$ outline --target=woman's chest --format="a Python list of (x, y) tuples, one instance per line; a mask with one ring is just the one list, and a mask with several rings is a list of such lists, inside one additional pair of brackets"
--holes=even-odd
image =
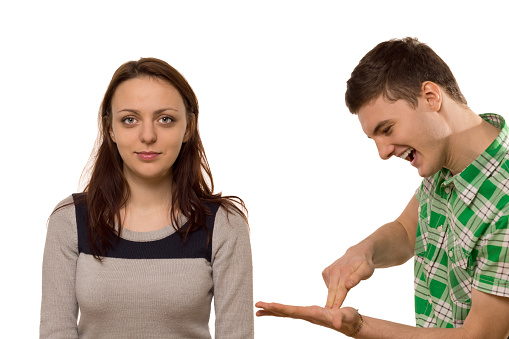
[(101, 263), (90, 255), (81, 253), (77, 264), (76, 279), (76, 294), (82, 315), (87, 314), (107, 314), (112, 311), (118, 315), (128, 316), (132, 314), (143, 317), (157, 317), (163, 319), (186, 317), (187, 312), (191, 316), (208, 317), (213, 292), (212, 269), (209, 262), (203, 258), (193, 259), (138, 259), (104, 258)]

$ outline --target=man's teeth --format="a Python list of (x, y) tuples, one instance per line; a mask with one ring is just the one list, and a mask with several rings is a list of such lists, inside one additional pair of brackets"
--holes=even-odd
[(404, 159), (405, 160), (413, 150), (413, 148), (411, 148), (409, 149), (402, 154), (401, 153), (400, 158)]

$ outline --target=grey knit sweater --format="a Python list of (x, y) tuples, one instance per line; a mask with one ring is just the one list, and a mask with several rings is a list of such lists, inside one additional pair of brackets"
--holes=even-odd
[[(194, 232), (183, 246), (180, 237), (171, 225), (157, 231), (145, 232), (122, 231), (122, 238), (114, 252), (107, 255), (101, 263), (90, 254), (78, 207), (72, 204), (56, 211), (49, 220), (43, 263), (40, 338), (183, 338), (211, 338), (208, 325), (212, 298), (214, 297), (215, 317), (215, 338), (253, 338), (252, 264), (248, 228), (243, 218), (235, 213), (228, 213), (220, 207), (207, 223), (211, 232), (211, 245), (207, 248), (206, 236)], [(73, 197), (69, 197), (56, 206), (73, 202)], [(181, 217), (180, 226), (185, 227), (185, 221)]]

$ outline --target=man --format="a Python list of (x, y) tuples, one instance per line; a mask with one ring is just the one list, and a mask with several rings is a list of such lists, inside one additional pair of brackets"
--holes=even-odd
[[(302, 319), (360, 338), (507, 338), (509, 333), (509, 133), (503, 117), (493, 114), (477, 115), (470, 110), (449, 67), (426, 45), (411, 38), (381, 42), (361, 60), (347, 83), (346, 103), (351, 113), (357, 114), (364, 133), (375, 142), (382, 160), (397, 156), (409, 161), (424, 180), (400, 216), (394, 221), (384, 225), (358, 244), (348, 249), (344, 255), (323, 271), (323, 278), (329, 290), (325, 309), (317, 306), (302, 307), (260, 302), (255, 305), (263, 309), (257, 312), (257, 316), (278, 316)], [(368, 317), (349, 307), (340, 308), (349, 290), (372, 275), (375, 268), (395, 266), (404, 263), (412, 257), (415, 262), (415, 298), (416, 328)]]

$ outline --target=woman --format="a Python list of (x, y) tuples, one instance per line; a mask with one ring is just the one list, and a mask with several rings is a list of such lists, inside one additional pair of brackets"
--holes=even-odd
[(40, 338), (211, 338), (208, 326), (212, 296), (215, 309), (215, 338), (253, 338), (252, 267), (247, 223), (244, 213), (236, 206), (236, 202), (245, 208), (241, 199), (213, 194), (213, 181), (198, 131), (198, 104), (194, 92), (181, 74), (165, 62), (154, 58), (144, 58), (137, 61), (127, 62), (116, 71), (105, 94), (100, 111), (100, 132), (90, 180), (83, 193), (75, 194), (61, 202), (50, 217), (44, 254)]

